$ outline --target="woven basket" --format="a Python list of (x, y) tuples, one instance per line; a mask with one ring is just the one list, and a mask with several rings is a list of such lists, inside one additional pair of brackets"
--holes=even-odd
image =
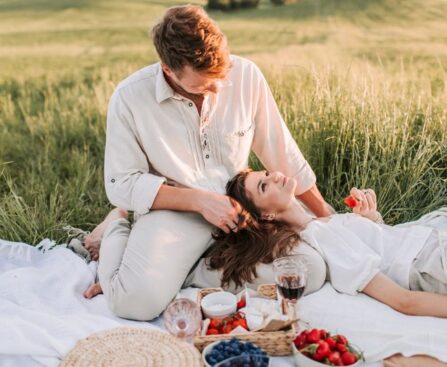
[(66, 355), (60, 365), (60, 367), (118, 367), (122, 366), (157, 367), (175, 366), (182, 367), (199, 367), (203, 366), (200, 353), (191, 345), (176, 338), (172, 335), (155, 330), (127, 327), (119, 327), (109, 330), (100, 332), (92, 335), (78, 342), (74, 348)]
[[(296, 335), (296, 329), (292, 326), (291, 328), (283, 331), (265, 332), (250, 332), (242, 334), (237, 334), (237, 338), (255, 343), (258, 346), (264, 349), (270, 356), (277, 356), (290, 355), (292, 352), (292, 342)], [(194, 339), (194, 345), (201, 351), (210, 343), (217, 341), (230, 339), (236, 335), (232, 334), (210, 335), (200, 336), (201, 331), (199, 331)], [(273, 299), (277, 299), (276, 286), (273, 284), (267, 284), (258, 286), (258, 293), (266, 297)], [(198, 304), (201, 305), (201, 299), (208, 294), (218, 291), (222, 291), (222, 288), (204, 288), (199, 291), (198, 298)]]

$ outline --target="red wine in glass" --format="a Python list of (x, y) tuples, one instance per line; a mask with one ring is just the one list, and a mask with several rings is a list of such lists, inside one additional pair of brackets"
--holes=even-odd
[(278, 277), (277, 282), (277, 287), (279, 292), (282, 297), (288, 300), (298, 300), (303, 294), (305, 289), (305, 285), (300, 276), (288, 275), (283, 275)]
[(287, 313), (291, 319), (297, 319), (298, 300), (303, 294), (305, 289), (307, 277), (307, 267), (304, 261), (298, 256), (285, 256), (287, 257), (276, 258), (273, 262), (275, 281), (277, 287), (278, 297), (281, 301), (283, 312)]

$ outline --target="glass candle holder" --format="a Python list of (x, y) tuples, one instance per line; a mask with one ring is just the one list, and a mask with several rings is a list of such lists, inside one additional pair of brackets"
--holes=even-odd
[(179, 298), (170, 303), (163, 314), (164, 325), (169, 333), (187, 342), (191, 341), (195, 333), (200, 329), (202, 317), (200, 307), (194, 302), (186, 298)]

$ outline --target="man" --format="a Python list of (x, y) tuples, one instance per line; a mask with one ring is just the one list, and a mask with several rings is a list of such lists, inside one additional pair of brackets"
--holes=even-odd
[(103, 225), (98, 274), (101, 287), (112, 310), (120, 317), (147, 321), (158, 316), (177, 293), (192, 267), (209, 245), (213, 228), (218, 227), (227, 232), (238, 229), (238, 211), (224, 194), (226, 182), (238, 172), (247, 167), (249, 154), (252, 149), (267, 169), (281, 171), (297, 180), (296, 194), (318, 217), (330, 214), (328, 207), (315, 185), (315, 175), (302, 155), (281, 117), (265, 79), (259, 69), (250, 61), (229, 54), (226, 38), (201, 7), (188, 5), (168, 9), (163, 18), (153, 29), (152, 37), (161, 62), (141, 69), (120, 83), (111, 98), (108, 111), (105, 162), (105, 182), (107, 195), (112, 205), (135, 212), (135, 221), (131, 228), (125, 212), (113, 212)]

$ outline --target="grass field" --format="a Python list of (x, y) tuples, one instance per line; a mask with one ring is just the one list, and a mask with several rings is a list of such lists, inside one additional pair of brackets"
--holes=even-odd
[[(338, 209), (343, 209), (340, 202), (351, 186), (372, 187), (378, 192), (380, 206), (387, 222), (396, 223), (411, 219), (447, 203), (447, 41), (447, 0), (305, 0), (283, 7), (276, 7), (264, 0), (258, 9), (224, 13), (210, 12), (228, 36), (232, 52), (248, 57), (260, 65), (267, 77), (286, 121), (317, 175), (320, 188), (329, 202)], [(46, 236), (61, 241), (66, 238), (61, 228), (65, 223), (91, 229), (110, 208), (105, 196), (102, 179), (105, 120), (108, 99), (117, 82), (133, 71), (157, 60), (147, 32), (166, 7), (180, 3), (175, 1), (113, 0), (2, 0), (0, 4), (0, 238), (35, 243)]]

